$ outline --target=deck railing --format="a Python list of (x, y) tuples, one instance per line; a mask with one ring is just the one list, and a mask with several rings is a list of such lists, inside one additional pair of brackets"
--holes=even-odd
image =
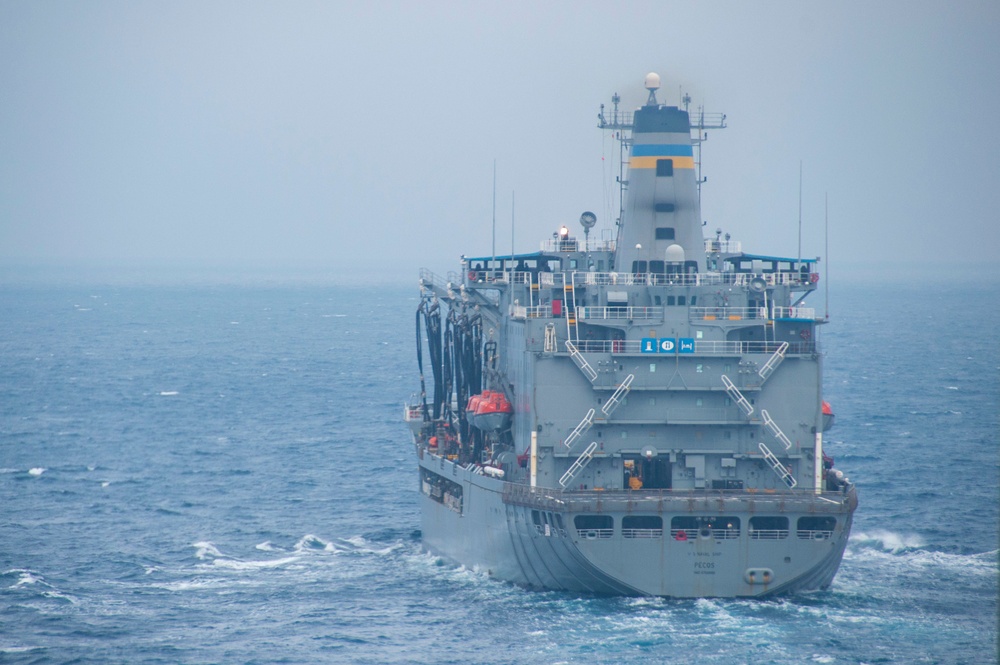
[[(773, 354), (781, 346), (781, 342), (743, 341), (721, 341), (695, 340), (694, 355), (720, 355)], [(642, 341), (638, 340), (579, 340), (574, 343), (579, 351), (587, 353), (639, 354), (643, 351)], [(815, 342), (811, 341), (807, 342), (790, 343), (785, 355), (808, 354), (814, 353), (817, 347)]]
[(692, 320), (702, 320), (721, 321), (787, 319), (815, 320), (816, 312), (814, 308), (808, 307), (774, 307), (769, 309), (762, 307), (699, 307), (689, 307), (689, 315)]
[(750, 531), (750, 538), (757, 540), (773, 540), (786, 539), (789, 535), (789, 530), (785, 529), (756, 529)]
[(640, 307), (618, 306), (599, 307), (593, 306), (576, 307), (577, 316), (579, 320), (606, 320), (613, 319), (636, 320), (659, 320), (663, 318), (664, 312), (663, 307)]

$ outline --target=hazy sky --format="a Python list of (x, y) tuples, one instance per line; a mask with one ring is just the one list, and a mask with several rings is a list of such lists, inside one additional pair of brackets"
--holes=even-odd
[(680, 88), (708, 110), (727, 113), (729, 128), (711, 132), (704, 151), (703, 215), (711, 230), (720, 225), (754, 253), (796, 254), (799, 163), (803, 162), (804, 255), (823, 255), (823, 194), (829, 192), (831, 265), (876, 265), (886, 257), (936, 265), (992, 263), (1000, 242), (996, 212), (1000, 207), (1000, 2), (989, 1), (735, 2), (80, 2), (0, 0), (0, 262), (289, 265), (410, 274), (425, 266), (441, 273), (457, 267), (457, 257), (490, 253), (493, 161), (497, 162), (497, 248), (510, 251), (511, 192), (515, 194), (515, 248), (531, 252), (563, 222), (575, 226), (582, 210), (596, 211), (600, 229), (613, 222), (611, 143), (596, 127), (597, 109), (617, 91), (628, 109), (644, 102), (643, 76), (653, 70), (663, 78), (662, 102), (677, 103)]

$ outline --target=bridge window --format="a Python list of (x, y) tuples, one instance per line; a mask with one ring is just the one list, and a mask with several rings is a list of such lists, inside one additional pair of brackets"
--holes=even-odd
[(656, 203), (654, 207), (655, 211), (659, 213), (667, 213), (674, 212), (676, 208), (674, 203)]
[(633, 274), (642, 274), (646, 273), (647, 269), (647, 261), (633, 261)]
[(665, 261), (654, 260), (649, 262), (650, 272), (656, 274), (664, 274)]
[(669, 177), (673, 176), (673, 159), (657, 159), (656, 165), (657, 177)]
[(671, 240), (675, 239), (675, 229), (672, 227), (657, 227), (655, 232), (655, 236), (656, 240)]

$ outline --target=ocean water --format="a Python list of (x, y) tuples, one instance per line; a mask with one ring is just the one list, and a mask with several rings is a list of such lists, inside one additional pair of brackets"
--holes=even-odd
[(997, 661), (1000, 312), (973, 284), (845, 284), (831, 294), (832, 323), (820, 334), (826, 353), (825, 393), (838, 415), (827, 449), (859, 488), (861, 503), (841, 571), (831, 590), (765, 601), (607, 598), (524, 590), (442, 561), (420, 549), (416, 477), (401, 405), (418, 386), (413, 323), (417, 289), (410, 285), (342, 285), (321, 282), (169, 283), (6, 280), (0, 291), (0, 663), (993, 663)]

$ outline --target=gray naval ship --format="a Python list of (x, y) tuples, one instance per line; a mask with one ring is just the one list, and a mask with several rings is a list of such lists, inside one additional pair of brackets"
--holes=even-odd
[(725, 117), (657, 103), (658, 75), (646, 77), (648, 102), (633, 113), (601, 107), (599, 126), (620, 141), (622, 164), (620, 215), (614, 240), (590, 238), (597, 217), (582, 214), (583, 242), (563, 226), (534, 253), (461, 259), (460, 271), (443, 277), (422, 270), (416, 325), (421, 390), (404, 408), (418, 458), (422, 540), (427, 550), (465, 566), (526, 587), (588, 593), (680, 597), (758, 597), (828, 588), (840, 565), (857, 503), (856, 489), (823, 451), (823, 436), (834, 416), (822, 397), (822, 354), (817, 327), (827, 321), (803, 302), (818, 289), (817, 260), (749, 254), (720, 230), (705, 239), (700, 212), (700, 150), (706, 129), (725, 127)]

